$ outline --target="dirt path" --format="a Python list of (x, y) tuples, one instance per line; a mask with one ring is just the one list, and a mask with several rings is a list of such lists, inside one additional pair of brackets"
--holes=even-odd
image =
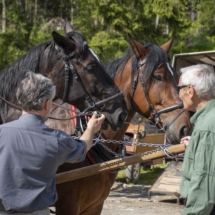
[(129, 185), (115, 182), (109, 196), (106, 200), (104, 204), (103, 210), (101, 215), (158, 215), (180, 215), (183, 210), (184, 206), (180, 204), (175, 203), (177, 202), (177, 198), (173, 196), (154, 194), (152, 195), (150, 201), (148, 198), (148, 191), (150, 188), (150, 186), (136, 185)]

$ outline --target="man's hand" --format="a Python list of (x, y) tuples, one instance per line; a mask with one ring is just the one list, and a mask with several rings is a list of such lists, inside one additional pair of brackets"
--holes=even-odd
[(97, 118), (97, 116), (98, 116), (96, 112), (95, 111), (92, 117), (89, 121), (87, 125), (87, 128), (83, 134), (80, 138), (82, 140), (86, 142), (87, 146), (87, 151), (91, 148), (93, 140), (93, 138), (94, 134), (98, 132), (101, 128), (103, 122), (105, 118), (105, 117), (102, 113), (101, 116)]
[(87, 129), (91, 130), (93, 134), (97, 133), (101, 128), (102, 124), (105, 119), (105, 115), (103, 114), (102, 113), (100, 117), (98, 117), (96, 110), (93, 115), (92, 116), (92, 117), (89, 121), (87, 125)]
[(185, 147), (187, 147), (189, 143), (190, 139), (190, 136), (185, 136), (187, 137), (182, 138), (180, 142), (180, 143), (185, 145)]

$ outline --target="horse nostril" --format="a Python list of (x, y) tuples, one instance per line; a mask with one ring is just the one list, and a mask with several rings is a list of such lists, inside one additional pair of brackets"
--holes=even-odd
[(189, 135), (189, 128), (187, 126), (183, 126), (180, 131), (180, 138), (182, 138)]

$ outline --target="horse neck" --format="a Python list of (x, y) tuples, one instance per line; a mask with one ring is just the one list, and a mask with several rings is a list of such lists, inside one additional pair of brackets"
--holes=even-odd
[(50, 50), (50, 46), (46, 48), (46, 49), (41, 57), (41, 59), (39, 67), (39, 72), (43, 75), (49, 77), (53, 82), (56, 87), (56, 96), (57, 98), (61, 98), (63, 97), (64, 87), (65, 84), (64, 81), (60, 81), (65, 75), (65, 63), (62, 58), (63, 57), (59, 56), (59, 51), (55, 49), (54, 50), (52, 54), (52, 57), (48, 57)]
[[(128, 114), (127, 118), (126, 119), (126, 123), (124, 123), (123, 127), (118, 131), (114, 131), (110, 129), (106, 130), (102, 133), (102, 138), (106, 140), (121, 140), (123, 137), (129, 125), (129, 124), (133, 118), (135, 114), (135, 112), (134, 111), (130, 111)], [(118, 144), (114, 143), (105, 143), (105, 145), (109, 148), (114, 151), (116, 151), (118, 147)]]

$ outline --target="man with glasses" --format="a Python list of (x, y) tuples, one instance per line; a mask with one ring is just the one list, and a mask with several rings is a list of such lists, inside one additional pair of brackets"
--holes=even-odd
[(181, 75), (178, 86), (179, 92), (179, 97), (183, 100), (184, 108), (195, 113), (191, 118), (191, 123), (193, 124), (194, 128), (193, 132), (190, 138), (188, 137), (183, 138), (181, 142), (187, 145), (182, 170), (182, 180), (180, 186), (180, 193), (182, 197), (186, 199), (186, 208), (183, 210), (182, 215), (210, 215), (215, 214), (215, 206), (214, 208), (215, 200), (215, 98), (215, 74), (213, 68), (207, 65), (199, 64), (181, 69)]

